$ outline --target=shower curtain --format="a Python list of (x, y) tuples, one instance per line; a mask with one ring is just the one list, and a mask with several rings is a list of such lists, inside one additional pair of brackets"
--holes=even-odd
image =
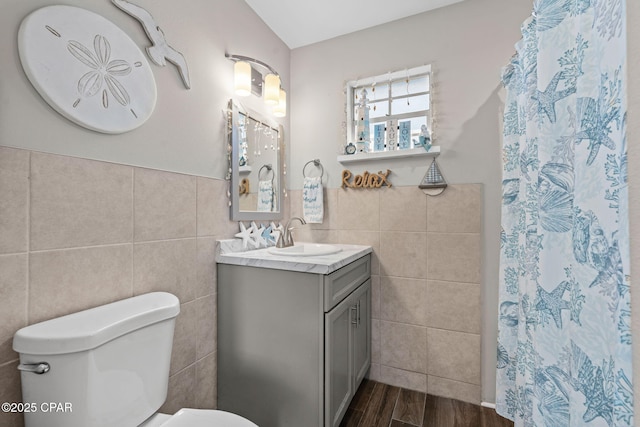
[(633, 426), (633, 404), (631, 339), (626, 134), (626, 29), (625, 0), (536, 0), (532, 16), (522, 25), (522, 35), (510, 64), (502, 72), (507, 93), (504, 116), (499, 322), (497, 370), (497, 411), (520, 426), (551, 427), (575, 426), (586, 427)]

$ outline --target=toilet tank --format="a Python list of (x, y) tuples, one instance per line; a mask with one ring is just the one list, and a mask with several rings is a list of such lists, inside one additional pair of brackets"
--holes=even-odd
[(48, 363), (50, 370), (43, 374), (21, 371), (22, 402), (30, 406), (31, 411), (25, 413), (25, 427), (136, 427), (156, 412), (166, 399), (175, 319), (179, 312), (179, 300), (172, 293), (156, 292), (138, 296), (21, 328), (14, 336), (13, 349), (20, 354), (20, 364)]

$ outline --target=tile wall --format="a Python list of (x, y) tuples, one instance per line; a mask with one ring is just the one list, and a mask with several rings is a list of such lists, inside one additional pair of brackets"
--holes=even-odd
[[(474, 403), (480, 403), (481, 264), (482, 184), (451, 185), (439, 197), (428, 197), (416, 187), (395, 187), (379, 190), (325, 189), (325, 220), (323, 224), (307, 225), (293, 233), (297, 241), (364, 244), (374, 247), (372, 267), (373, 283), (372, 364), (370, 378), (384, 383)], [(301, 190), (289, 191), (291, 215), (301, 216)]]
[[(238, 227), (228, 216), (226, 181), (29, 151), (0, 147), (0, 401), (21, 401), (17, 355), (11, 348), (13, 333), (25, 325), (151, 291), (170, 291), (181, 299), (181, 313), (177, 319), (168, 399), (161, 411), (171, 413), (182, 407), (213, 408), (216, 400), (216, 280), (214, 258), (215, 239), (232, 237)], [(396, 187), (380, 190), (325, 189), (325, 223), (305, 226), (294, 233), (298, 241), (365, 244), (373, 246), (373, 362), (370, 378), (385, 383), (476, 403), (480, 401), (480, 306), (482, 185), (452, 185), (440, 197), (428, 197), (415, 187)], [(291, 216), (301, 216), (301, 190), (289, 191)], [(0, 426), (22, 426), (21, 417), (1, 414)]]
[[(229, 220), (225, 181), (16, 149), (0, 147), (0, 402), (21, 402), (17, 355), (12, 349), (12, 338), (15, 331), (26, 325), (150, 291), (170, 291), (181, 300), (181, 312), (177, 319), (168, 398), (161, 411), (171, 413), (182, 407), (213, 408), (216, 404), (216, 284), (214, 253), (215, 239), (232, 237), (238, 226)], [(0, 413), (0, 426), (22, 426), (22, 417)]]

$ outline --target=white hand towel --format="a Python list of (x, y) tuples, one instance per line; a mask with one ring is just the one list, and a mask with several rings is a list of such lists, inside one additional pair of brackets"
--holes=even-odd
[(257, 211), (262, 212), (272, 212), (274, 205), (274, 199), (273, 184), (271, 180), (260, 180), (259, 183)]
[(303, 185), (303, 217), (307, 223), (322, 223), (324, 214), (323, 209), (323, 189), (321, 177), (305, 177)]

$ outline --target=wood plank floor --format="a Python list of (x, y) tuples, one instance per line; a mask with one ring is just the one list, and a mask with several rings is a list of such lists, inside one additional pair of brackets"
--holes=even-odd
[(424, 394), (420, 392), (408, 390), (364, 379), (349, 407), (342, 422), (340, 427), (514, 427), (512, 422), (500, 416), (492, 409), (456, 400)]

